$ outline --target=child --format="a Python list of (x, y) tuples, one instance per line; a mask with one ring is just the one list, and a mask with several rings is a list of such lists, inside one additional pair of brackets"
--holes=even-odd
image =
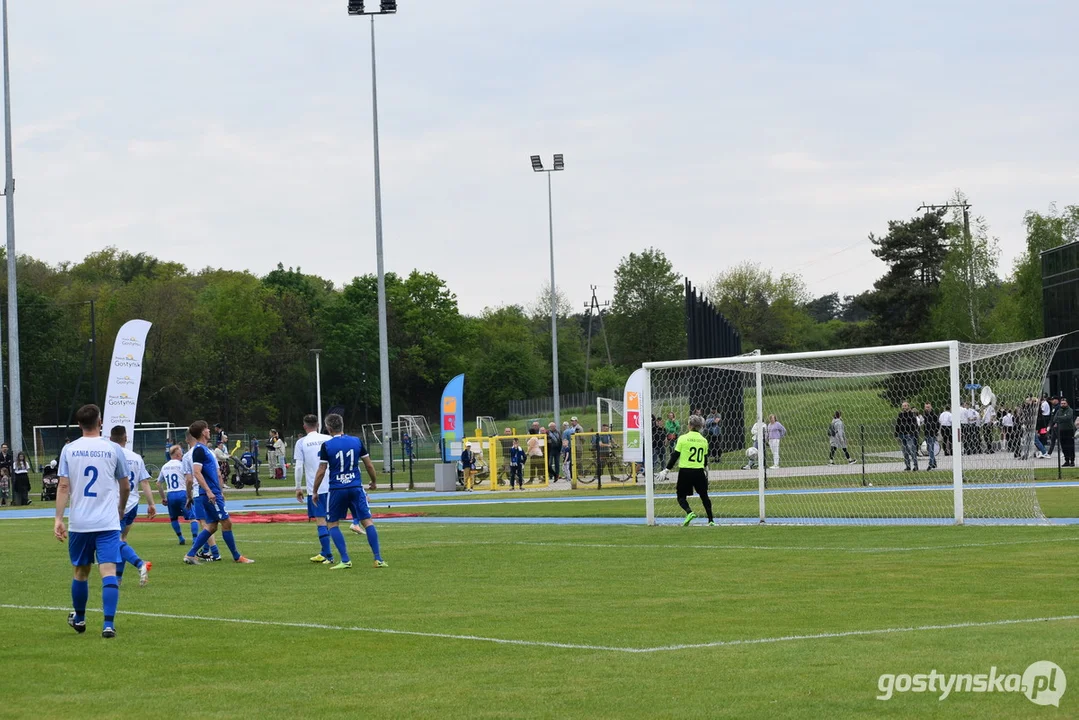
[(510, 485), (512, 491), (515, 478), (518, 484), (518, 488), (523, 491), (523, 468), (525, 460), (525, 451), (520, 446), (519, 438), (513, 438), (512, 445), (510, 451)]
[(7, 505), (7, 501), (10, 485), (9, 471), (7, 467), (0, 467), (0, 506)]

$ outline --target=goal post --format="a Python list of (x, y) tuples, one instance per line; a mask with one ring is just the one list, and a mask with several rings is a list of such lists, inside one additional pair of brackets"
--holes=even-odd
[[(1016, 343), (976, 345), (950, 341), (797, 353), (644, 363), (643, 423), (659, 419), (667, 425), (657, 448), (652, 432), (644, 433), (647, 523), (651, 525), (683, 518), (684, 512), (676, 502), (676, 471), (661, 483), (658, 473), (675, 447), (670, 435), (686, 433), (689, 415), (700, 414), (709, 443), (708, 466), (709, 491), (717, 521), (817, 524), (963, 524), (967, 519), (1045, 521), (1035, 493), (1033, 452), (1039, 428), (1037, 405), (1043, 378), (1061, 337)], [(973, 402), (965, 397), (963, 389), (983, 389)]]

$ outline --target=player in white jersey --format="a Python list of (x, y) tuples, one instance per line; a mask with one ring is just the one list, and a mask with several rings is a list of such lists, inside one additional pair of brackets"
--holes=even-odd
[(193, 538), (197, 533), (198, 526), (187, 506), (187, 498), (188, 492), (182, 464), (183, 451), (179, 445), (171, 445), (168, 451), (166, 463), (161, 468), (156, 482), (161, 501), (168, 511), (171, 525), (179, 540), (180, 545), (186, 544), (179, 518), (192, 522)]
[[(86, 632), (85, 615), (88, 596), (88, 579), (91, 565), (96, 557), (102, 579), (102, 601), (104, 617), (102, 637), (115, 638), (115, 617), (119, 594), (119, 583), (116, 576), (117, 564), (121, 563), (121, 521), (130, 491), (130, 472), (122, 449), (101, 436), (101, 413), (97, 405), (85, 405), (74, 416), (82, 431), (82, 437), (66, 445), (60, 456), (54, 535), (61, 541), (68, 540), (70, 560), (75, 569), (71, 589), (73, 610), (68, 617), (68, 624), (78, 633)], [(68, 527), (64, 526), (63, 514), (70, 498), (71, 505)]]
[(122, 448), (130, 471), (130, 491), (121, 525), (121, 555), (124, 562), (117, 566), (117, 582), (122, 582), (125, 562), (139, 569), (140, 579), (140, 587), (147, 584), (152, 563), (143, 561), (127, 542), (128, 533), (138, 514), (139, 496), (139, 488), (146, 494), (148, 507), (147, 516), (152, 520), (156, 515), (156, 509), (149, 483), (150, 476), (146, 469), (144, 459), (133, 451), (127, 448), (127, 432), (125, 426), (117, 425), (110, 430), (110, 440)]
[[(194, 520), (191, 527), (193, 542), (201, 530), (206, 529), (206, 521), (199, 498), (201, 491), (199, 484), (195, 481), (192, 457), (194, 449), (198, 442), (198, 438), (192, 438), (188, 431), (186, 438), (188, 449), (181, 459), (181, 464), (188, 492), (187, 505)], [(222, 560), (215, 538), (212, 534), (207, 541), (208, 550), (204, 549), (197, 555), (201, 559), (215, 562)]]
[(296, 495), (298, 502), (304, 502), (306, 485), (306, 496), (308, 517), (315, 519), (320, 546), (320, 553), (310, 559), (313, 563), (334, 564), (330, 537), (326, 522), (327, 512), (327, 499), (329, 495), (329, 483), (322, 484), (319, 494), (314, 492), (314, 480), (320, 465), (319, 452), (323, 444), (331, 437), (318, 432), (318, 418), (312, 414), (307, 414), (303, 420), (304, 428), (307, 434), (296, 442), (294, 452)]

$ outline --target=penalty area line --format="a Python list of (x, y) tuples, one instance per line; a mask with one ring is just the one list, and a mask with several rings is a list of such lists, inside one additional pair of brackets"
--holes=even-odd
[[(814, 640), (822, 640), (944, 630), (993, 627), (1079, 620), (1079, 615), (1070, 615), (968, 622), (874, 629), (721, 641), (639, 648), (497, 638), (473, 635), (413, 631), (355, 626), (342, 626), (325, 624), (215, 617), (134, 611), (122, 611), (122, 615), (162, 619), (169, 619), (302, 629), (344, 631), (478, 642), (507, 645), (636, 654), (643, 654), (726, 647), (759, 645)], [(71, 608), (9, 604), (0, 604), (0, 609), (69, 612)], [(95, 608), (92, 612), (101, 612)]]

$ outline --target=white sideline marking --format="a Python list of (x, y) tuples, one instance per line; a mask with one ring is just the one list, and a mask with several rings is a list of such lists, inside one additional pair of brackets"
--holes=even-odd
[[(352, 626), (338, 626), (323, 624), (213, 617), (132, 611), (124, 611), (119, 614), (142, 617), (292, 628), (360, 632), (482, 642), (510, 645), (639, 654), (746, 645), (755, 645), (821, 639), (830, 639), (927, 631), (1001, 626), (1079, 620), (1079, 615), (1072, 615), (902, 627), (760, 638), (638, 648), (508, 639), (469, 635), (463, 635)], [(70, 608), (8, 604), (0, 604), (2, 609), (69, 612)]]
[[(926, 546), (861, 548), (826, 546), (776, 546), (754, 545), (690, 544), (648, 544), (584, 543), (529, 541), (474, 541), (436, 540), (420, 542), (394, 542), (393, 547), (468, 546), (496, 546), (503, 547), (507, 545), (546, 547), (609, 549), (665, 549), (738, 550), (766, 551), (841, 552), (861, 554), (894, 553), (993, 547), (1079, 541), (1079, 536), (979, 543), (966, 543)], [(298, 545), (314, 545), (316, 541), (310, 540), (244, 539), (245, 543), (291, 544)]]

